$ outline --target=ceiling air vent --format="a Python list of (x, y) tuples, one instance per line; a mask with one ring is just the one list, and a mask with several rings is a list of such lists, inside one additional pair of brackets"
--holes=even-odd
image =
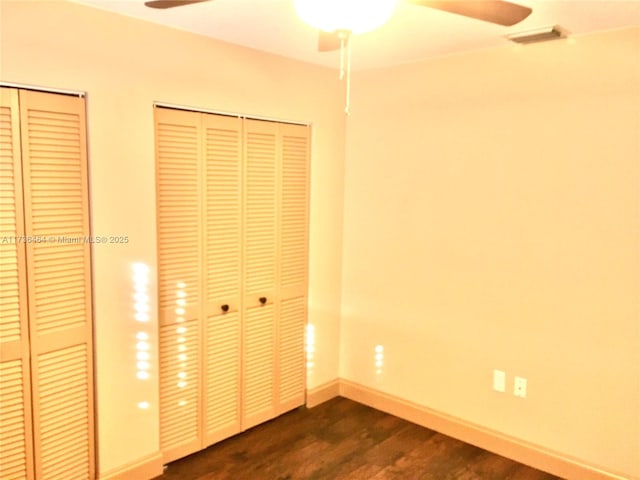
[(517, 43), (524, 44), (536, 43), (546, 41), (564, 38), (568, 36), (569, 32), (558, 24), (553, 26), (544, 27), (506, 35), (507, 39)]

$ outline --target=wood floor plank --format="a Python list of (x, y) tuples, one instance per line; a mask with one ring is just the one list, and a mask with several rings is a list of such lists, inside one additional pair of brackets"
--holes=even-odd
[(343, 398), (335, 398), (312, 409), (300, 408), (185, 458), (169, 464), (164, 474), (153, 480), (337, 480), (341, 479), (366, 480), (560, 480), (559, 478), (360, 404)]

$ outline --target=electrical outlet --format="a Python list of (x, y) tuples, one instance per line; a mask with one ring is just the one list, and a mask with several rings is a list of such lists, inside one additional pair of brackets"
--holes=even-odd
[(498, 392), (506, 392), (506, 374), (503, 370), (493, 369), (493, 389)]
[(518, 397), (525, 398), (526, 398), (527, 392), (527, 379), (525, 378), (516, 376), (514, 380), (514, 395)]

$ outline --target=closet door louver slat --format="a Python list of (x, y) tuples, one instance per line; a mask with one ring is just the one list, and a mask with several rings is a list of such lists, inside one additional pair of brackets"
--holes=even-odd
[(281, 125), (282, 139), (282, 157), (280, 181), (281, 187), (279, 227), (280, 235), (280, 259), (279, 282), (283, 299), (306, 295), (307, 273), (307, 255), (308, 245), (307, 222), (308, 200), (308, 127), (296, 125)]
[(156, 169), (158, 248), (158, 285), (160, 329), (160, 446), (166, 463), (201, 449), (200, 404), (202, 324), (201, 240), (201, 168), (200, 164), (202, 131), (198, 115), (183, 111), (155, 108), (156, 134)]
[(24, 237), (24, 226), (22, 194), (20, 130), (20, 117), (17, 89), (0, 88), (0, 446), (0, 477), (8, 479), (33, 479), (34, 475), (31, 409), (29, 407), (31, 393), (30, 388), (29, 341), (27, 299), (25, 245), (15, 237)]
[(178, 295), (186, 300), (186, 306), (200, 307), (199, 259), (198, 243), (200, 228), (199, 186), (200, 126), (187, 112), (164, 109), (156, 109), (156, 132), (158, 236), (159, 304), (162, 319), (166, 316), (168, 321), (175, 321)]
[(243, 321), (244, 327), (243, 360), (244, 368), (243, 375), (244, 389), (242, 397), (243, 410), (242, 415), (242, 426), (245, 430), (272, 418), (276, 417), (275, 400), (275, 389), (276, 383), (274, 375), (275, 345), (275, 332), (273, 320), (274, 314), (274, 304), (251, 308), (246, 311)]
[(240, 422), (241, 352), (241, 332), (240, 313), (236, 311), (223, 315), (212, 316), (207, 319), (206, 341), (206, 385), (204, 393), (206, 397), (206, 408), (203, 423), (206, 430), (204, 447), (240, 432), (241, 428)]
[(307, 219), (308, 215), (309, 143), (309, 127), (300, 125), (283, 124), (279, 126), (281, 144), (279, 213), (278, 284), (279, 288), (280, 310), (278, 317), (278, 357), (277, 361), (279, 382), (277, 403), (278, 415), (304, 403), (306, 379), (304, 341), (305, 327), (307, 316), (308, 236)]
[(306, 319), (306, 297), (297, 297), (289, 299), (285, 299), (281, 301), (278, 331), (278, 339), (279, 343), (277, 363), (279, 372), (278, 377), (279, 381), (278, 388), (278, 413), (279, 415), (305, 403), (305, 384), (306, 386), (304, 338)]
[(179, 324), (170, 324), (161, 326), (160, 331), (160, 442), (164, 461), (168, 462), (182, 457), (200, 449), (199, 424), (199, 357), (195, 353), (199, 348), (199, 325), (197, 319)]
[(87, 393), (90, 388), (89, 384), (87, 359), (89, 355), (86, 344), (81, 343), (76, 345), (60, 348), (38, 355), (36, 369), (38, 373), (38, 388), (34, 388), (35, 402), (39, 408), (36, 438), (39, 445), (39, 458), (40, 462), (39, 477), (54, 480), (84, 480), (91, 478), (90, 465), (92, 455), (87, 437), (93, 419), (87, 407)]
[[(93, 448), (94, 438), (90, 247), (88, 243), (62, 243), (61, 238), (82, 238), (90, 235), (88, 206), (86, 142), (84, 100), (77, 97), (20, 90), (20, 108), (22, 131), (22, 161), (24, 189), (25, 235), (38, 241), (26, 244), (29, 302), (34, 445), (37, 453), (35, 462), (36, 478), (67, 480), (93, 478), (95, 471)], [(46, 202), (55, 197), (56, 203)]]
[(220, 307), (225, 304), (229, 305), (229, 311), (238, 310), (240, 298), (241, 244), (241, 207), (242, 197), (241, 193), (242, 125), (240, 118), (203, 114), (204, 142), (204, 149), (206, 172), (206, 183), (204, 191), (206, 228), (205, 234), (206, 264), (206, 280), (207, 302), (211, 306), (207, 310), (208, 315), (222, 313)]
[(275, 285), (276, 266), (277, 212), (276, 200), (277, 176), (276, 166), (277, 156), (277, 124), (271, 122), (252, 120), (245, 120), (245, 178), (244, 229), (244, 286), (245, 300), (248, 308), (257, 305), (260, 297), (265, 297), (268, 301), (273, 300)]
[(203, 427), (206, 446), (240, 432), (241, 356), (241, 279), (242, 169), (242, 122), (241, 118), (206, 114), (200, 114), (203, 126), (205, 178), (204, 195), (204, 213), (205, 225), (204, 240), (206, 267), (203, 277), (206, 294), (206, 309), (204, 381), (203, 397), (204, 411)]
[(277, 318), (276, 275), (277, 251), (277, 187), (278, 123), (245, 119), (244, 233), (243, 237), (244, 261), (243, 372), (243, 400), (242, 429), (247, 429), (276, 415), (275, 393), (276, 383), (275, 355), (276, 343), (275, 318)]

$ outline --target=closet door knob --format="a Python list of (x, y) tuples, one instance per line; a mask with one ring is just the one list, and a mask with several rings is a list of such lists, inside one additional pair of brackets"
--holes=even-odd
[(259, 300), (260, 303), (264, 305), (267, 302), (267, 298), (265, 297), (260, 297)]
[(223, 312), (227, 312), (229, 309), (229, 305), (227, 304), (222, 304), (224, 305), (220, 305), (222, 306), (220, 307)]

